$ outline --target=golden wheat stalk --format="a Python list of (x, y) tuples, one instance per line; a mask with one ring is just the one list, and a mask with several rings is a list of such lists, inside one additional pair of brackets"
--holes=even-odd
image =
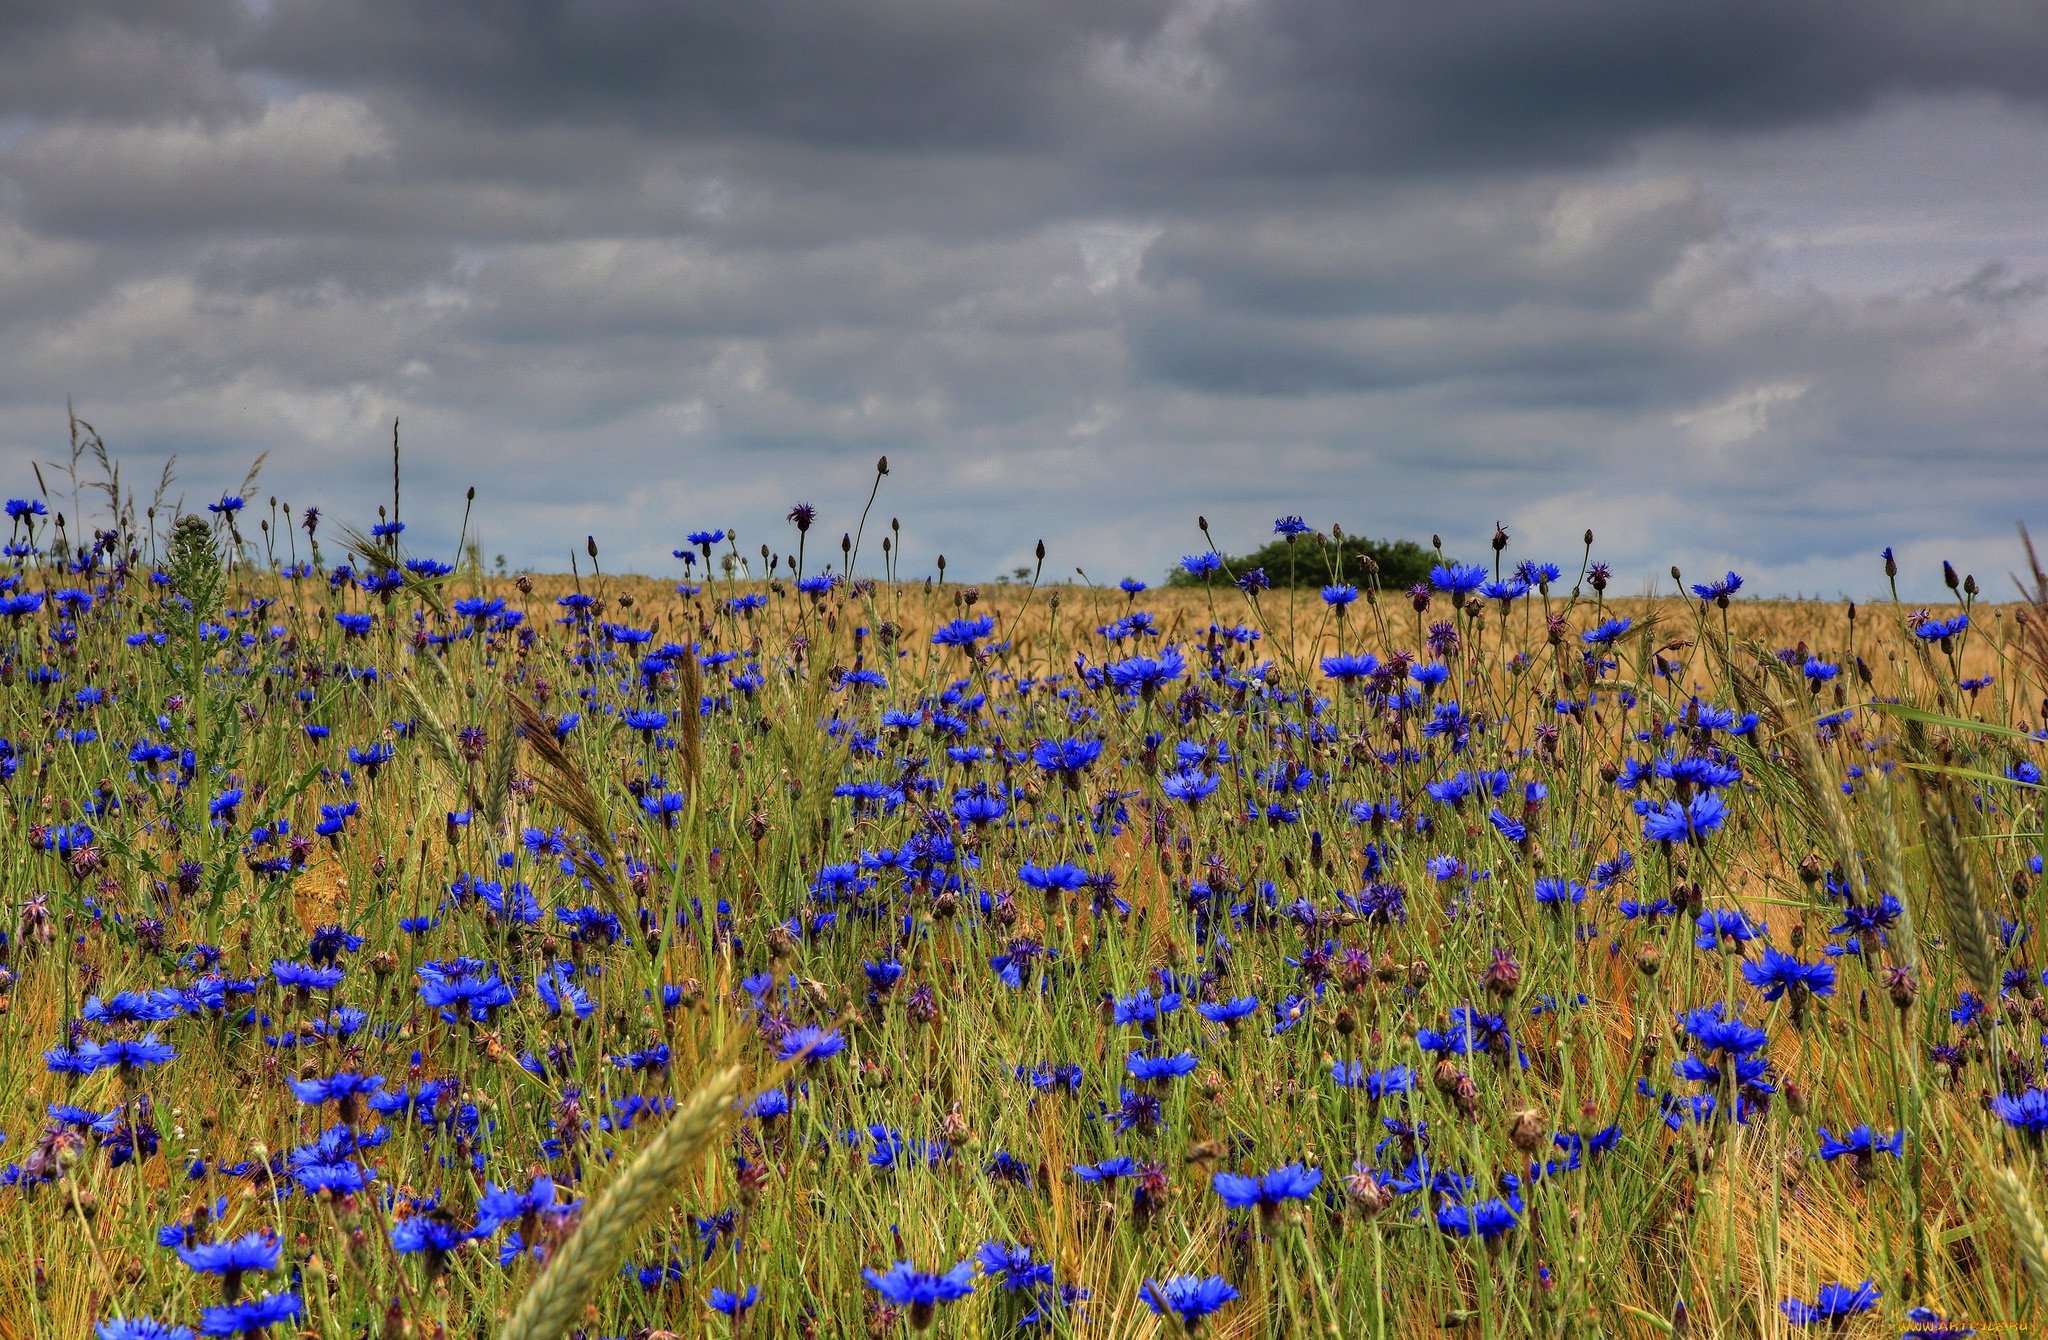
[(1728, 657), (1721, 660), (1736, 683), (1747, 688), (1736, 696), (1753, 700), (1779, 736), (1789, 739), (1798, 765), (1794, 769), (1806, 811), (1801, 818), (1824, 824), (1844, 876), (1857, 889), (1866, 884), (1863, 854), (1852, 820), (1838, 790), (1830, 778), (1832, 771), (1822, 753), (1812, 725), (1792, 703), (1797, 703), (1797, 682), (1777, 658), (1757, 646), (1748, 648), (1758, 667), (1754, 670)]
[(483, 802), (484, 818), (493, 831), (497, 830), (503, 819), (519, 754), (519, 732), (515, 729), (504, 729), (497, 732), (486, 762)]
[(694, 798), (703, 766), (702, 722), (700, 717), (702, 686), (699, 664), (694, 651), (681, 658), (679, 673), (681, 684), (681, 706), (677, 722), (682, 784), (686, 794)]
[(2044, 1224), (2022, 1179), (2008, 1168), (1999, 1167), (1992, 1170), (1993, 1186), (2015, 1238), (2016, 1247), (2038, 1297), (2048, 1303), (2048, 1226)]
[(670, 1195), (677, 1180), (728, 1119), (742, 1079), (739, 1067), (726, 1067), (698, 1086), (652, 1141), (610, 1185), (530, 1287), (499, 1335), (499, 1340), (558, 1340), (575, 1326), (595, 1288), (616, 1269), (630, 1234)]
[(1936, 888), (1941, 896), (1951, 936), (1963, 966), (1984, 1001), (1995, 1002), (2001, 981), (1996, 964), (1997, 929), (1978, 893), (1958, 831), (1958, 817), (1947, 788), (1929, 783), (1922, 792), (1926, 821), (1929, 861)]
[(600, 863), (580, 848), (572, 849), (571, 858), (579, 873), (592, 881), (624, 921), (631, 917), (618, 891), (614, 872), (620, 863), (602, 807), (583, 769), (563, 748), (548, 721), (532, 703), (516, 695), (507, 694), (522, 736), (544, 767), (537, 794), (573, 821), (591, 848), (604, 858)]
[[(489, 757), (483, 791), (479, 791), (461, 754), (457, 737), (430, 706), (423, 692), (410, 676), (393, 676), (389, 682), (395, 685), (414, 717), (416, 730), (423, 736), (448, 777), (450, 785), (461, 793), (471, 808), (482, 814), (494, 830), (502, 816), (517, 750), (517, 732), (502, 732)], [(444, 682), (448, 682), (446, 669), (433, 658), (425, 658), (425, 663), (435, 667)]]

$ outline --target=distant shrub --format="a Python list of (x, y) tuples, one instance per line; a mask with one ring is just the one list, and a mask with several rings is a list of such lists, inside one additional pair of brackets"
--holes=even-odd
[(1224, 557), (1221, 569), (1198, 576), (1177, 565), (1168, 576), (1169, 586), (1188, 587), (1230, 583), (1247, 570), (1260, 568), (1273, 588), (1317, 588), (1337, 582), (1364, 587), (1376, 582), (1382, 590), (1399, 591), (1427, 581), (1431, 566), (1440, 561), (1432, 550), (1410, 540), (1377, 540), (1346, 533), (1339, 541), (1316, 531), (1289, 537), (1278, 537), (1249, 555)]

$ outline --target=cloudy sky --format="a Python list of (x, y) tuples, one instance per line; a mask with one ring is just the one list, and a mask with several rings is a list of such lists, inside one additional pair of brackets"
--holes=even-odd
[(403, 418), (408, 538), (447, 557), (470, 484), (487, 554), (556, 569), (595, 532), (609, 567), (668, 573), (684, 531), (720, 525), (786, 549), (788, 506), (812, 501), (831, 536), (853, 525), (880, 453), (892, 462), (876, 512), (902, 518), (908, 570), (990, 578), (1047, 541), (1049, 574), (1152, 578), (1200, 544), (1198, 512), (1233, 550), (1257, 545), (1280, 513), (1479, 552), (1499, 519), (1522, 556), (1574, 560), (1585, 527), (1632, 590), (1679, 563), (1691, 578), (1735, 566), (1766, 591), (1872, 594), (1889, 542), (1918, 594), (1936, 595), (1944, 556), (2008, 594), (2019, 520), (2048, 532), (2048, 21), (2037, 0), (1733, 0), (1675, 7), (1628, 0), (557, 0), (11, 0), (0, 8), (0, 488), (16, 497), (65, 449), (67, 395), (145, 488), (171, 453), (188, 507), (238, 486), (253, 456), (271, 453), (255, 491), (365, 522), (388, 490), (390, 420)]

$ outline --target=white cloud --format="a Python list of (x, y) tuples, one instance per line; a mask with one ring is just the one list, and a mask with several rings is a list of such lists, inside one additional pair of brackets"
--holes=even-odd
[(1794, 382), (1774, 382), (1750, 387), (1714, 401), (1671, 415), (1671, 423), (1703, 447), (1721, 449), (1749, 440), (1766, 431), (1775, 407), (1796, 402), (1810, 390), (1809, 384)]

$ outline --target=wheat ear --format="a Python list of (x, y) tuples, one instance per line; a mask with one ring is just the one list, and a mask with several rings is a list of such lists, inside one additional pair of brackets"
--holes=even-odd
[(1992, 1170), (1993, 1185), (2015, 1239), (2020, 1256), (2037, 1294), (2044, 1302), (2048, 1302), (2048, 1228), (2043, 1222), (2022, 1179), (2010, 1169), (2001, 1167)]
[(741, 1070), (729, 1066), (699, 1085), (653, 1140), (610, 1185), (524, 1295), (498, 1340), (559, 1340), (576, 1323), (595, 1287), (615, 1270), (629, 1236), (671, 1192), (676, 1181), (727, 1120), (741, 1084)]
[(1930, 785), (1923, 790), (1929, 861), (1935, 884), (1942, 897), (1950, 932), (1962, 964), (1984, 1002), (1996, 1001), (2001, 982), (1996, 963), (1998, 941), (1996, 926), (1979, 896), (1957, 829), (1957, 814), (1946, 786)]

